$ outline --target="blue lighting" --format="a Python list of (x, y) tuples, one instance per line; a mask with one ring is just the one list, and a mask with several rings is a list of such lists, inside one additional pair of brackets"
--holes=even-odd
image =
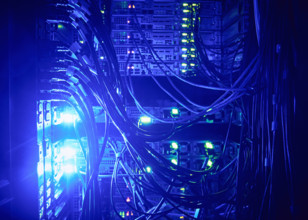
[(65, 123), (74, 123), (78, 118), (79, 117), (75, 114), (71, 113), (61, 113), (60, 116), (60, 120)]
[(62, 169), (64, 170), (62, 171), (66, 174), (72, 174), (77, 172), (76, 168), (77, 167), (73, 164), (68, 163), (70, 164), (65, 164)]
[(75, 158), (76, 154), (76, 150), (72, 147), (69, 146), (61, 148), (61, 153), (64, 159), (68, 159)]

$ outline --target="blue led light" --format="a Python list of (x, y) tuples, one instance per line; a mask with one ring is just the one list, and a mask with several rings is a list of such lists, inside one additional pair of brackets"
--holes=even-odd
[(78, 117), (76, 114), (70, 113), (61, 113), (60, 116), (60, 120), (65, 123), (71, 123), (76, 122), (74, 121), (78, 119)]
[(69, 146), (61, 148), (61, 155), (62, 155), (64, 159), (68, 159), (73, 158), (76, 156), (76, 150), (72, 147)]
[(72, 174), (77, 172), (76, 168), (77, 167), (73, 164), (68, 163), (70, 164), (65, 164), (62, 169), (64, 170), (62, 171), (66, 174)]

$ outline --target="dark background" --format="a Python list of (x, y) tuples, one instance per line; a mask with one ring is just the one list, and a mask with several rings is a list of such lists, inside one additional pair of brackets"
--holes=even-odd
[[(0, 57), (0, 153), (0, 219), (37, 219), (38, 200), (36, 166), (38, 159), (38, 153), (36, 143), (36, 129), (35, 125), (36, 109), (36, 70), (37, 66), (36, 57), (36, 15), (39, 9), (38, 1), (32, 0), (10, 0), (8, 5), (2, 3), (1, 7), (0, 31), (0, 46), (1, 50)], [(290, 1), (294, 6), (293, 12), (295, 25), (294, 30), (297, 64), (294, 74), (296, 107), (293, 138), (295, 143), (292, 149), (294, 156), (294, 183), (295, 203), (292, 207), (295, 219), (308, 219), (307, 207), (308, 203), (308, 165), (308, 149), (307, 138), (308, 134), (307, 123), (308, 92), (307, 49), (307, 22), (308, 10), (306, 1)], [(278, 208), (285, 206), (284, 198), (279, 198), (279, 192), (275, 196), (276, 206), (275, 211), (281, 212), (278, 216), (283, 217), (285, 210)], [(277, 191), (284, 190), (277, 183)]]

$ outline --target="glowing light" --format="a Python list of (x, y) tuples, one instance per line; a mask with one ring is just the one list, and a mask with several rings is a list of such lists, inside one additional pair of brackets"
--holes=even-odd
[(127, 197), (126, 202), (129, 203), (131, 201), (129, 197)]
[(130, 20), (127, 20), (128, 25), (130, 22)]
[(130, 39), (130, 35), (128, 35), (127, 38)]
[(172, 163), (176, 165), (178, 164), (178, 163), (177, 159), (172, 159), (171, 162)]
[(72, 113), (60, 113), (60, 117), (62, 122), (67, 123), (71, 123), (76, 122), (74, 121), (78, 119), (78, 116), (76, 114)]
[(129, 216), (130, 212), (128, 210), (126, 213), (126, 216)]
[(62, 156), (66, 159), (74, 158), (76, 155), (76, 150), (73, 148), (68, 146), (66, 147), (62, 147), (60, 150)]
[(129, 5), (128, 8), (131, 8), (131, 5)]
[(184, 9), (183, 12), (186, 13), (190, 12), (190, 10)]
[(63, 172), (67, 174), (77, 173), (76, 172), (76, 167), (72, 164), (65, 164), (63, 167)]
[(214, 147), (212, 143), (208, 141), (206, 141), (204, 146), (206, 147), (204, 148), (210, 149), (214, 149)]
[(190, 56), (194, 58), (196, 56), (194, 54), (190, 54), (192, 55)]
[(104, 56), (100, 56), (100, 60), (104, 60)]
[(209, 159), (207, 163), (207, 166), (211, 168), (213, 164), (213, 162)]
[(122, 218), (126, 217), (125, 216), (125, 213), (126, 212), (122, 211), (120, 212), (119, 213)]
[(183, 73), (185, 73), (187, 71), (184, 69), (180, 71)]
[(150, 117), (146, 116), (141, 116), (139, 120), (140, 123), (143, 124), (149, 124), (153, 121), (152, 120)]
[(185, 67), (187, 66), (187, 63), (182, 63), (181, 65)]
[(174, 115), (179, 115), (179, 109), (177, 108), (172, 108), (171, 110), (171, 114)]
[(182, 36), (187, 36), (187, 33), (182, 33)]
[(44, 172), (44, 168), (43, 163), (39, 162), (37, 165), (37, 172), (38, 176), (44, 175), (43, 174)]
[(188, 3), (183, 3), (184, 8), (185, 7), (188, 6)]
[(183, 43), (187, 43), (187, 40), (186, 39), (182, 39), (181, 42)]
[(82, 40), (78, 42), (82, 43), (80, 44), (84, 44), (84, 41)]
[(194, 51), (195, 51), (195, 48), (192, 48), (189, 50)]
[(58, 29), (63, 29), (65, 27), (61, 24), (59, 24), (57, 25)]
[(147, 166), (146, 168), (146, 172), (149, 173), (151, 173), (152, 170), (150, 166)]
[(187, 48), (182, 48), (182, 51), (187, 51)]
[(185, 190), (185, 188), (183, 187), (179, 189), (184, 192)]
[(184, 219), (184, 216), (180, 216), (180, 219)]
[(188, 25), (186, 24), (182, 24), (182, 27), (188, 27)]
[(171, 142), (171, 148), (174, 148), (172, 149), (177, 150), (178, 148), (178, 143), (176, 142)]
[(189, 19), (187, 18), (182, 18), (183, 21), (187, 21)]
[(100, 11), (103, 15), (105, 12), (104, 10), (100, 10)]
[(195, 66), (195, 64), (194, 63), (190, 63), (190, 66)]
[(193, 3), (192, 6), (197, 6), (197, 4), (195, 3)]
[(183, 59), (184, 58), (187, 58), (187, 55), (186, 54), (182, 54)]

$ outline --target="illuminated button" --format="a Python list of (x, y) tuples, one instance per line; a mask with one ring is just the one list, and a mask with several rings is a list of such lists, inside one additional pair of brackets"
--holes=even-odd
[(211, 142), (207, 141), (206, 141), (204, 146), (206, 147), (204, 148), (210, 149), (214, 149), (214, 146)]
[(178, 164), (177, 159), (172, 159), (171, 162), (172, 163), (176, 165)]
[(171, 142), (171, 146), (170, 144), (171, 148), (173, 148), (175, 150), (179, 149), (178, 148), (178, 143), (176, 142)]

